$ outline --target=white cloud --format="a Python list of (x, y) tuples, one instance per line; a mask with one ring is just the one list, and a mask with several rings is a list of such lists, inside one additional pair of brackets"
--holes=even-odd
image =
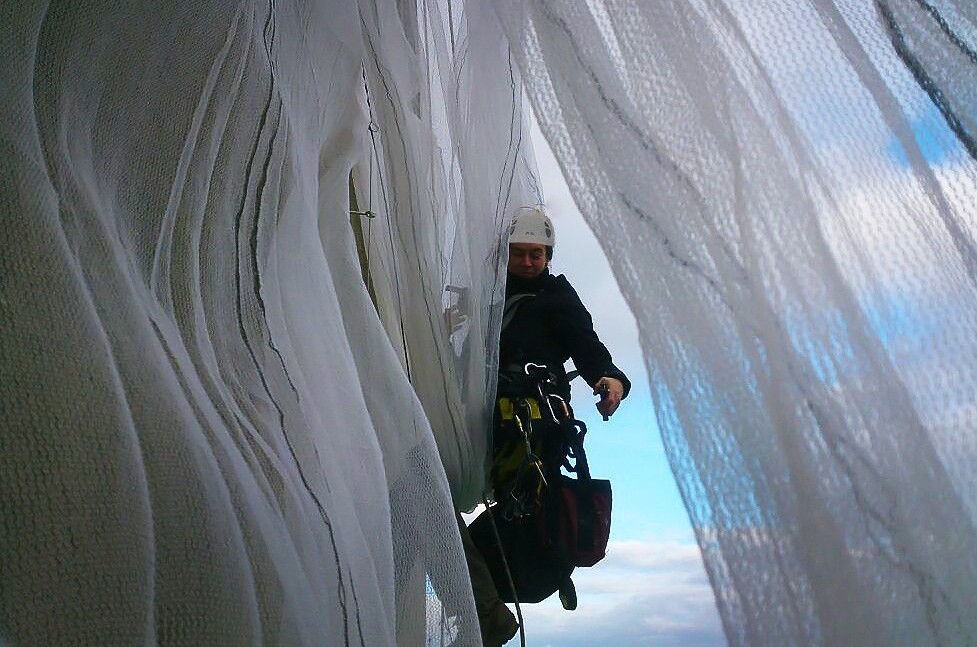
[(539, 605), (523, 605), (528, 643), (566, 647), (633, 646), (717, 646), (725, 643), (714, 604), (712, 592), (704, 573), (697, 545), (677, 542), (619, 541), (610, 544), (607, 558), (594, 568), (577, 570), (574, 575), (579, 601), (579, 608), (571, 613), (563, 610), (556, 599), (551, 599)]
[(701, 558), (698, 546), (691, 544), (673, 542), (652, 544), (644, 541), (630, 540), (610, 542), (608, 553), (614, 558), (614, 563), (633, 568), (662, 569), (674, 566), (684, 567), (691, 561), (697, 561)]

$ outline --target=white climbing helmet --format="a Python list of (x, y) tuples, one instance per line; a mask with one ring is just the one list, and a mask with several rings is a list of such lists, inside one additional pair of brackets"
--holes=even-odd
[(551, 220), (540, 207), (520, 207), (512, 221), (509, 230), (509, 243), (531, 243), (552, 247), (555, 243), (555, 232)]

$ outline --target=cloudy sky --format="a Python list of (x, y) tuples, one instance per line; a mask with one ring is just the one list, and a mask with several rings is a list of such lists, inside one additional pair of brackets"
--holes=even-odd
[(588, 454), (594, 476), (611, 479), (614, 493), (614, 510), (610, 548), (606, 559), (594, 568), (578, 569), (574, 576), (580, 605), (576, 611), (564, 611), (555, 597), (537, 605), (523, 605), (528, 643), (542, 647), (663, 646), (711, 647), (725, 645), (713, 597), (684, 507), (667, 463), (654, 415), (635, 322), (612, 276), (607, 259), (574, 204), (558, 166), (538, 129), (534, 127), (534, 142), (544, 193), (558, 234), (553, 270), (566, 275), (591, 311), (599, 335), (634, 385), (630, 396), (610, 422), (604, 423), (591, 404), (595, 399), (579, 379), (572, 395), (576, 415), (588, 425)]

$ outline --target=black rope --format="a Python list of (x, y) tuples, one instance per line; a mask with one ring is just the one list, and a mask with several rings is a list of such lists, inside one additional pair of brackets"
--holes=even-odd
[(526, 647), (526, 642), (524, 620), (515, 585), (497, 526), (490, 506), (488, 500), (483, 498), (483, 503), (486, 507), (486, 509), (492, 529), (495, 541), (499, 549), (507, 579), (512, 593), (518, 621), (521, 647)]

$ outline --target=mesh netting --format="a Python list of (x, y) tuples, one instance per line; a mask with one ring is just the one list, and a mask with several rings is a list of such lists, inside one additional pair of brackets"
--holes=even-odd
[[(467, 11), (426, 5), (422, 12), (389, 3), (92, 2), (11, 4), (2, 11), (2, 192), (0, 358), (3, 429), (0, 440), (0, 636), (17, 644), (448, 644), (477, 644), (477, 623), (453, 510), (480, 497), (486, 441), (484, 419), (497, 334), (501, 222), (514, 201), (531, 200), (531, 165), (524, 153), (520, 88), (499, 31), (471, 32)], [(350, 212), (351, 169), (359, 207)]]
[(700, 543), (729, 641), (734, 644), (906, 645), (971, 643), (977, 640), (977, 542), (974, 495), (977, 293), (974, 237), (977, 171), (974, 161), (975, 10), (970, 2), (841, 2), (539, 2), (498, 6), (541, 124), (560, 162), (579, 206), (600, 240), (639, 324), (663, 438)]
[(145, 3), (95, 2), (9, 4), (0, 22), (2, 175), (0, 249), (0, 639), (14, 644), (478, 644), (476, 621), (453, 510), (472, 506), (481, 493), (501, 288), (500, 231), (512, 207), (539, 202), (522, 109), (522, 80), (582, 211), (601, 240), (639, 324), (662, 430), (732, 644), (964, 644), (977, 642), (977, 542), (975, 522), (977, 299), (975, 120), (977, 12), (971, 3), (932, 0), (717, 2), (479, 2)]

